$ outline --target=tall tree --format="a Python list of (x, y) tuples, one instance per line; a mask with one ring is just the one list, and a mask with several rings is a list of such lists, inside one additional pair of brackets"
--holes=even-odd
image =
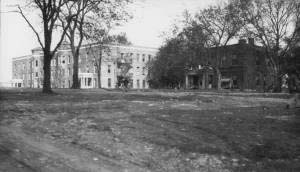
[(267, 64), (269, 73), (272, 75), (272, 80), (274, 91), (281, 91), (281, 77), (283, 73), (283, 61), (288, 51), (293, 45), (293, 41), (285, 42), (288, 40), (293, 40), (296, 35), (294, 31), (296, 21), (299, 19), (299, 1), (289, 0), (252, 0), (247, 6), (244, 10), (244, 18), (248, 23), (245, 29), (246, 33), (254, 37), (258, 41), (262, 44), (265, 50), (266, 58), (266, 64)]
[[(63, 0), (29, 0), (25, 7), (18, 6), (18, 11), (36, 35), (38, 42), (42, 49), (44, 54), (43, 63), (44, 76), (43, 79), (43, 93), (52, 93), (51, 86), (51, 65), (50, 67), (51, 60), (57, 51), (61, 44), (66, 33), (68, 27), (70, 23), (74, 16), (71, 15), (65, 18), (66, 24), (63, 28), (58, 40), (57, 43), (53, 43), (53, 35), (56, 29), (56, 24), (57, 26), (59, 21), (58, 19), (61, 14), (62, 8), (67, 5), (73, 6), (73, 1)], [(42, 26), (43, 24), (42, 30), (43, 30), (42, 34), (39, 33), (37, 28), (31, 23), (33, 23), (26, 15), (23, 10), (26, 6), (32, 7), (38, 10), (40, 16), (42, 20)]]
[(185, 64), (186, 62), (184, 56), (182, 43), (184, 42), (177, 37), (167, 40), (166, 44), (160, 48), (156, 58), (155, 60), (150, 62), (149, 67), (148, 80), (151, 87), (158, 88), (170, 88), (175, 87), (184, 83), (184, 74)]
[(167, 88), (181, 87), (184, 85), (185, 73), (187, 68), (194, 68), (199, 66), (201, 62), (200, 56), (201, 57), (205, 50), (206, 37), (204, 34), (202, 29), (196, 25), (191, 24), (192, 26), (187, 27), (182, 30), (175, 38), (168, 39), (165, 45), (160, 48), (157, 56), (155, 61), (151, 61), (148, 65), (149, 71), (148, 75), (148, 79), (152, 87), (169, 87)]
[[(241, 29), (245, 24), (245, 23), (241, 17), (241, 9), (238, 3), (231, 0), (229, 3), (222, 6), (220, 5), (216, 6), (212, 6), (199, 12), (195, 17), (195, 21), (204, 31), (207, 38), (206, 48), (215, 47), (216, 52), (216, 56), (212, 64), (210, 64), (213, 68), (217, 76), (215, 81), (216, 83), (217, 89), (221, 88), (221, 74), (220, 70), (221, 60), (219, 49), (220, 46), (225, 46), (233, 39), (238, 35)], [(210, 55), (206, 55), (207, 58), (210, 58)]]
[[(126, 34), (114, 35), (109, 35), (109, 30), (102, 28), (104, 29), (99, 29), (99, 26), (96, 30), (94, 27), (93, 31), (89, 32), (88, 40), (92, 42), (88, 45), (87, 53), (88, 52), (93, 58), (93, 62), (96, 69), (98, 85), (98, 88), (102, 88), (101, 81), (101, 68), (104, 55), (105, 56), (110, 56), (111, 50), (109, 44), (117, 43), (118, 44), (128, 45), (131, 44), (128, 40)], [(109, 60), (108, 58), (104, 60)]]
[(101, 26), (100, 30), (102, 30), (103, 25), (99, 25), (98, 23), (105, 23), (111, 26), (113, 22), (122, 20), (127, 13), (125, 13), (125, 6), (130, 0), (79, 0), (72, 6), (67, 6), (66, 11), (66, 16), (75, 15), (76, 17), (72, 21), (68, 28), (67, 36), (70, 42), (71, 49), (73, 57), (73, 81), (72, 88), (79, 89), (78, 72), (78, 66), (80, 51), (84, 38), (90, 38), (90, 32), (91, 27), (96, 27)]

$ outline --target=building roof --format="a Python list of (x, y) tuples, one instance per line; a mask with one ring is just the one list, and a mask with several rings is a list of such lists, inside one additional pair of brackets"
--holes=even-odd
[[(158, 51), (158, 48), (151, 47), (141, 46), (132, 45), (116, 44), (103, 44), (103, 46), (111, 47), (124, 48), (140, 49), (146, 50), (145, 49), (152, 51)], [(83, 49), (89, 47), (87, 46), (95, 47), (101, 45), (97, 43), (92, 43), (90, 44), (85, 44), (80, 47)], [(71, 48), (66, 48), (68, 49), (64, 49), (64, 50), (68, 50)]]
[(42, 48), (40, 47), (35, 47), (37, 48), (33, 48), (32, 51), (42, 51)]
[(15, 57), (11, 58), (16, 61), (17, 60), (21, 60), (28, 59), (32, 57), (32, 55), (24, 55), (26, 56)]

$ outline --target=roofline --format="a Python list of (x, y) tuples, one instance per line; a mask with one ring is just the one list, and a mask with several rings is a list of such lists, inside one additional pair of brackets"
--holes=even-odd
[(24, 56), (14, 57), (11, 59), (15, 60), (19, 60), (28, 59), (33, 56), (31, 55), (26, 55)]
[[(158, 48), (150, 47), (142, 46), (132, 45), (128, 45), (112, 44), (103, 44), (103, 46), (107, 46), (121, 48), (128, 48), (143, 49), (147, 49), (151, 51), (158, 51)], [(93, 47), (99, 46), (101, 44), (97, 43), (92, 43), (88, 44), (85, 44), (80, 47), (80, 49), (84, 49), (91, 45)], [(57, 51), (64, 51), (72, 49), (70, 48), (66, 48), (64, 49), (60, 49)]]
[(243, 45), (250, 46), (256, 48), (265, 48), (263, 46), (253, 45), (251, 45), (247, 43), (242, 44), (240, 43), (234, 43), (236, 44), (224, 45), (217, 47), (218, 46), (211, 47), (208, 49), (220, 48), (224, 48), (236, 46)]
[[(159, 49), (160, 48), (148, 47), (144, 46), (130, 45), (113, 44), (112, 44), (103, 44), (103, 46), (117, 47), (122, 48), (130, 48), (143, 49), (147, 49), (151, 51), (158, 51)], [(101, 44), (99, 43), (91, 43), (89, 44), (85, 44), (80, 47), (80, 49), (84, 49), (88, 47), (86, 46), (92, 45), (90, 46), (95, 47)], [(66, 51), (72, 49), (70, 48), (63, 48), (61, 49), (56, 50), (58, 51)], [(30, 51), (34, 51), (32, 50), (36, 51), (42, 51), (42, 49), (35, 48)]]

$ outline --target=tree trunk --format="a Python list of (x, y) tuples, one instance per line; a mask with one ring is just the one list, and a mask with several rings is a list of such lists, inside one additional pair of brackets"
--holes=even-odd
[(79, 48), (77, 48), (74, 46), (75, 42), (74, 37), (75, 37), (75, 33), (72, 29), (70, 32), (70, 42), (71, 50), (73, 57), (73, 80), (72, 87), (70, 88), (75, 89), (80, 89), (80, 85), (78, 76), (79, 62)]
[(214, 70), (214, 76), (215, 74), (213, 81), (213, 87), (217, 89), (217, 90), (221, 89), (221, 73), (218, 67), (215, 67)]
[(220, 42), (216, 48), (216, 53), (217, 57), (216, 55), (215, 74), (216, 74), (215, 79), (215, 85), (217, 90), (221, 89), (221, 72), (219, 68), (221, 66), (220, 63), (221, 65), (220, 59), (221, 61), (220, 56), (219, 48)]
[(97, 64), (98, 64), (97, 69), (98, 67), (97, 73), (98, 71), (97, 75), (98, 73), (98, 88), (102, 88), (101, 83), (101, 71), (102, 57), (102, 48), (101, 46), (100, 51), (99, 56), (100, 54), (99, 60)]
[(279, 73), (277, 72), (274, 76), (274, 87), (273, 92), (281, 92), (282, 90), (281, 85), (282, 87), (282, 80)]
[(79, 89), (80, 87), (78, 75), (78, 70), (79, 64), (78, 66), (79, 62), (78, 63), (79, 59), (79, 53), (73, 53), (73, 57), (74, 61), (73, 66), (73, 80), (72, 89)]
[(102, 67), (98, 66), (97, 74), (98, 80), (98, 88), (99, 88), (103, 87), (101, 85), (101, 68)]
[(221, 89), (221, 73), (219, 69), (219, 68), (216, 69), (217, 79), (217, 90)]
[(51, 86), (51, 66), (50, 66), (52, 55), (51, 57), (51, 53), (46, 50), (45, 52), (44, 50), (44, 64), (43, 68), (44, 72), (43, 87), (43, 93), (52, 93)]

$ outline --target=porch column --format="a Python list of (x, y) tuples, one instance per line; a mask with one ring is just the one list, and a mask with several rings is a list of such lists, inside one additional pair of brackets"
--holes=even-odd
[(205, 81), (206, 76), (205, 78), (205, 72), (203, 72), (202, 75), (202, 89), (205, 89), (205, 87), (206, 81), (205, 83), (206, 79)]
[(189, 84), (188, 75), (186, 73), (185, 78), (185, 88), (188, 89), (189, 88)]

